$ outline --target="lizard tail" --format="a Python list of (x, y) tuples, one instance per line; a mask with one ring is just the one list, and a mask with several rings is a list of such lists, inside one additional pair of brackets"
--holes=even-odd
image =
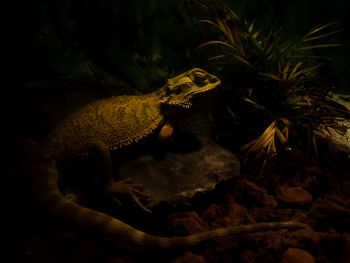
[(293, 229), (305, 228), (306, 225), (296, 222), (292, 222), (258, 223), (249, 225), (224, 228), (186, 236), (176, 237), (163, 237), (151, 235), (138, 230), (123, 222), (115, 218), (103, 213), (80, 205), (65, 198), (61, 193), (57, 185), (58, 176), (58, 172), (55, 161), (44, 155), (38, 143), (28, 139), (25, 147), (31, 161), (31, 166), (29, 171), (30, 179), (33, 185), (34, 192), (34, 196), (38, 203), (51, 212), (54, 217), (68, 221), (80, 228), (93, 231), (118, 242), (137, 248), (145, 249), (146, 248), (184, 248), (198, 245), (206, 241), (225, 239), (237, 234), (269, 230), (282, 228)]

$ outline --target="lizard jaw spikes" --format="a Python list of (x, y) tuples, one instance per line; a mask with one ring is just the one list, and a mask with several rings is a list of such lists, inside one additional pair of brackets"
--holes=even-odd
[(184, 109), (190, 109), (192, 107), (192, 103), (188, 101), (183, 101), (185, 102), (177, 102), (169, 103), (169, 105), (178, 107)]

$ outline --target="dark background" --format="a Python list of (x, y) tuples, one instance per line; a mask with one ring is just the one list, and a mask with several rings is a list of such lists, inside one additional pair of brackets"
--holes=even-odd
[[(207, 40), (213, 39), (215, 32), (208, 25), (198, 24), (198, 20), (211, 18), (211, 13), (197, 1), (193, 0), (166, 1), (162, 0), (133, 0), (123, 1), (101, 0), (38, 0), (34, 1), (13, 1), (12, 6), (11, 17), (5, 26), (9, 31), (9, 36), (2, 40), (9, 44), (3, 55), (8, 57), (6, 76), (12, 80), (11, 91), (18, 94), (37, 91), (40, 86), (46, 86), (42, 81), (71, 73), (82, 68), (86, 62), (91, 62), (117, 78), (118, 82), (111, 85), (115, 88), (122, 86), (131, 87), (140, 91), (151, 90), (163, 84), (165, 79), (186, 70), (195, 64), (193, 53), (195, 47)], [(331, 50), (333, 59), (331, 73), (337, 81), (338, 89), (345, 91), (349, 86), (349, 60), (350, 56), (348, 35), (350, 22), (349, 14), (350, 6), (348, 0), (298, 0), (294, 1), (278, 0), (244, 0), (230, 1), (223, 1), (241, 16), (249, 21), (256, 19), (266, 30), (275, 22), (282, 26), (289, 37), (303, 35), (315, 26), (324, 24), (340, 19), (338, 27), (345, 30), (334, 37), (335, 41), (345, 46)], [(38, 81), (28, 85), (22, 85), (27, 81)]]

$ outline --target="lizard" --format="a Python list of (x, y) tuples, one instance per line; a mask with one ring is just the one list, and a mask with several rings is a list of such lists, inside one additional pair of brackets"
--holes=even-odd
[(84, 158), (89, 155), (95, 154), (101, 163), (102, 170), (103, 192), (115, 199), (117, 194), (127, 194), (143, 210), (151, 212), (140, 202), (139, 198), (145, 196), (138, 184), (133, 184), (130, 180), (114, 181), (112, 174), (112, 167), (111, 152), (137, 143), (152, 134), (158, 132), (160, 140), (165, 140), (171, 136), (173, 131), (173, 119), (178, 116), (186, 116), (192, 111), (194, 99), (217, 89), (221, 82), (219, 78), (199, 68), (194, 68), (175, 77), (168, 79), (165, 85), (158, 90), (145, 95), (130, 95), (118, 96), (95, 101), (81, 108), (64, 119), (39, 143), (33, 141), (27, 142), (26, 150), (29, 154), (31, 164), (28, 172), (36, 200), (55, 217), (68, 221), (84, 229), (89, 229), (118, 242), (137, 248), (184, 248), (201, 244), (206, 241), (228, 237), (238, 234), (283, 228), (290, 229), (298, 229), (307, 227), (302, 223), (290, 221), (284, 222), (256, 223), (248, 225), (223, 228), (186, 236), (164, 237), (152, 235), (138, 230), (116, 218), (96, 210), (86, 207), (66, 198), (61, 192), (58, 186), (59, 170), (59, 164), (72, 158)]

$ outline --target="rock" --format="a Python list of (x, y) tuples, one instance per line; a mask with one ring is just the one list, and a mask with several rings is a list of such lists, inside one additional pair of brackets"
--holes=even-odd
[(251, 250), (246, 249), (241, 252), (241, 262), (244, 263), (253, 263), (257, 262), (258, 257), (255, 252), (254, 252)]
[(303, 179), (305, 180), (302, 180), (301, 185), (304, 189), (308, 191), (312, 194), (314, 195), (318, 195), (320, 190), (320, 183), (318, 179), (319, 178), (320, 178), (329, 172), (323, 168), (317, 166), (313, 166), (309, 165), (304, 167), (303, 172)]
[(303, 229), (291, 232), (285, 232), (284, 236), (282, 238), (282, 242), (285, 247), (292, 247), (301, 248), (309, 250), (317, 249), (319, 245), (320, 238), (319, 233), (318, 233), (314, 231), (310, 228), (307, 228)]
[(118, 170), (118, 174), (121, 179), (128, 178), (132, 178), (135, 183), (141, 184), (145, 187), (145, 191), (150, 194), (152, 198), (149, 207), (155, 206), (161, 202), (167, 202), (174, 206), (188, 203), (196, 193), (204, 193), (214, 189), (219, 182), (235, 177), (239, 175), (240, 164), (237, 158), (229, 151), (223, 148), (208, 137), (204, 136), (198, 136), (201, 145), (200, 149), (189, 153), (175, 152), (168, 152), (163, 160), (156, 160), (150, 155), (143, 155), (138, 159), (129, 161), (120, 166)]
[(281, 263), (314, 263), (315, 261), (314, 257), (306, 251), (296, 248), (288, 248), (286, 252), (283, 253)]
[(312, 203), (313, 198), (312, 197), (309, 192), (305, 190), (301, 187), (300, 186), (296, 187), (291, 187), (281, 186), (276, 189), (276, 197), (278, 201), (286, 205), (296, 207), (303, 208)]
[(350, 155), (350, 120), (347, 120), (342, 122), (343, 128), (344, 126), (345, 131), (343, 134), (339, 134), (338, 132), (331, 128), (329, 128), (331, 136), (330, 139), (331, 141), (335, 146), (338, 150), (344, 152), (348, 154), (348, 159)]
[(188, 235), (203, 232), (207, 230), (203, 221), (196, 212), (191, 211), (191, 212), (174, 213), (169, 215), (168, 218), (169, 225), (174, 229), (174, 235)]
[(210, 229), (214, 229), (235, 226), (242, 225), (246, 224), (255, 223), (254, 219), (249, 215), (248, 210), (244, 207), (232, 201), (228, 204), (227, 211), (222, 207), (215, 204), (211, 204), (208, 209), (203, 212), (202, 215), (203, 220), (206, 222)]
[[(350, 119), (348, 119), (343, 121), (339, 121), (338, 123), (343, 131), (342, 135), (333, 128), (329, 128), (330, 135), (331, 135), (329, 140), (333, 143), (338, 150), (346, 153), (347, 154), (347, 158), (350, 159)], [(341, 105), (350, 113), (350, 95), (346, 95), (334, 93), (330, 92), (329, 97), (332, 100), (337, 103)]]
[(233, 202), (229, 203), (227, 208), (228, 212), (228, 217), (231, 218), (233, 225), (241, 225), (255, 223), (255, 221), (250, 214), (249, 214), (247, 209), (241, 205), (240, 205), (236, 203)]
[(240, 246), (247, 248), (256, 248), (257, 252), (256, 252), (259, 259), (258, 262), (277, 262), (277, 257), (281, 254), (282, 248), (282, 235), (281, 237), (282, 230), (277, 230), (275, 231), (268, 231), (260, 232), (245, 234), (240, 237), (240, 242), (241, 240)]
[(254, 205), (258, 205), (271, 207), (274, 208), (278, 206), (276, 199), (271, 195), (267, 194), (266, 190), (258, 186), (254, 183), (245, 179), (240, 181), (240, 188), (242, 193), (241, 199), (244, 199), (245, 202), (253, 203)]
[(334, 195), (327, 195), (323, 198), (319, 198), (313, 203), (311, 208), (309, 212), (309, 217), (312, 221), (312, 227), (325, 231), (329, 230), (329, 228), (334, 228), (332, 229), (338, 230), (342, 232), (350, 232), (350, 210), (347, 204), (340, 196)]
[(215, 204), (211, 204), (202, 214), (202, 217), (204, 221), (206, 221), (209, 226), (212, 222), (224, 217), (226, 213), (225, 208), (221, 206)]
[[(276, 217), (278, 218), (276, 214), (278, 213), (273, 208), (269, 207), (253, 207), (249, 209), (249, 211), (250, 215), (256, 220), (254, 221), (266, 222), (271, 221), (271, 218), (273, 218), (273, 221), (276, 221)], [(278, 222), (280, 220), (278, 219), (277, 219)]]
[(205, 263), (206, 261), (204, 257), (200, 255), (197, 255), (191, 252), (186, 252), (186, 253), (182, 255), (175, 259), (176, 260), (171, 261), (171, 263)]

